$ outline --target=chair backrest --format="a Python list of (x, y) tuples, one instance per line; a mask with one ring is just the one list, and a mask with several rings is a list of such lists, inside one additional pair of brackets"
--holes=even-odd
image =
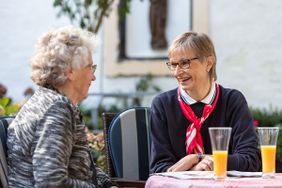
[(12, 116), (4, 116), (0, 117), (0, 178), (2, 187), (8, 187), (8, 177), (7, 162), (6, 157), (7, 159), (7, 130), (8, 126), (12, 121), (15, 118)]
[(105, 145), (107, 165), (106, 173), (111, 177), (116, 177), (113, 166), (111, 158), (109, 152), (110, 154), (109, 147), (109, 140), (108, 131), (112, 121), (116, 115), (116, 113), (107, 112), (103, 112), (102, 114), (103, 126), (104, 139)]
[(149, 163), (150, 147), (149, 122), (149, 117), (150, 109), (146, 107), (135, 107), (126, 110), (116, 115), (112, 121), (109, 127), (108, 134), (108, 145), (112, 161), (112, 162), (116, 177), (134, 180), (146, 180), (149, 176)]

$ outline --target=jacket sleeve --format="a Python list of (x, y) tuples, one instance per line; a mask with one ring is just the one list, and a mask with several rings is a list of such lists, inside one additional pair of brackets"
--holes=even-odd
[(233, 100), (230, 100), (229, 109), (227, 114), (232, 131), (229, 149), (228, 164), (228, 170), (251, 171), (259, 171), (261, 168), (261, 164), (260, 151), (258, 147), (258, 137), (256, 133), (255, 128), (253, 124), (253, 120), (246, 101), (244, 97), (241, 93), (237, 91), (239, 93), (236, 93), (232, 96)]
[(38, 141), (35, 145), (35, 148), (32, 161), (33, 165), (34, 176), (35, 182), (35, 187), (86, 187), (98, 187), (88, 182), (78, 179), (74, 179), (68, 176), (68, 168), (69, 158), (71, 154), (74, 137), (73, 133), (74, 127), (74, 123), (72, 119), (71, 111), (70, 106), (62, 102), (60, 102), (53, 105), (44, 116), (44, 119), (40, 120), (39, 126), (43, 126), (38, 135)]
[(96, 166), (96, 172), (98, 183), (101, 187), (106, 188), (113, 186), (117, 186), (118, 188), (118, 184), (112, 181), (111, 180), (107, 174), (100, 168)]
[(151, 106), (150, 117), (150, 122), (151, 146), (151, 150), (150, 169), (150, 173), (164, 172), (177, 161), (175, 155), (173, 154), (173, 150), (169, 139), (169, 135), (167, 126), (167, 122), (165, 114), (165, 110), (161, 100), (160, 101), (160, 97), (156, 97), (153, 101)]

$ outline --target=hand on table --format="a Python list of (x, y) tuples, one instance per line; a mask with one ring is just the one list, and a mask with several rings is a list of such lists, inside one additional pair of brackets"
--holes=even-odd
[(196, 154), (192, 154), (188, 155), (179, 160), (179, 161), (169, 168), (168, 168), (167, 172), (185, 171), (190, 170), (196, 163), (197, 165), (198, 159), (198, 158)]
[(192, 168), (191, 169), (191, 170), (198, 171), (212, 171), (213, 169), (213, 159), (211, 155), (204, 155), (204, 158), (197, 164)]

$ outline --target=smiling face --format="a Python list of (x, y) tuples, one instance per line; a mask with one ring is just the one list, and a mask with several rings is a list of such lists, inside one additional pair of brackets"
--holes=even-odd
[(170, 58), (169, 61), (175, 63), (179, 63), (181, 60), (186, 59), (192, 59), (197, 57), (200, 59), (195, 59), (190, 62), (190, 66), (188, 69), (184, 69), (177, 66), (175, 70), (171, 70), (172, 75), (176, 78), (180, 87), (196, 99), (198, 98), (202, 98), (202, 96), (198, 96), (196, 95), (201, 95), (202, 91), (207, 89), (205, 88), (210, 87), (211, 80), (209, 72), (211, 68), (213, 63), (211, 57), (200, 57), (196, 56), (194, 52), (191, 50), (176, 50), (170, 54)]
[(202, 33), (190, 32), (186, 32), (176, 37), (173, 41), (168, 50), (169, 63), (167, 62), (168, 67), (171, 71), (172, 75), (177, 79), (179, 86), (195, 100), (200, 101), (209, 93), (211, 87), (211, 83), (217, 79), (216, 72), (216, 55), (213, 44), (211, 40), (206, 34)]

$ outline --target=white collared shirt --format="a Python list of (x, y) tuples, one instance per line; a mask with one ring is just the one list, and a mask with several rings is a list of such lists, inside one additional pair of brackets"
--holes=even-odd
[(211, 89), (209, 93), (205, 98), (200, 101), (197, 101), (195, 100), (190, 96), (181, 88), (180, 89), (181, 98), (185, 101), (184, 102), (188, 104), (189, 105), (196, 104), (194, 103), (201, 102), (205, 104), (212, 104), (212, 102), (213, 102), (216, 95), (216, 86), (215, 88), (216, 83), (214, 82), (213, 81), (211, 88)]

